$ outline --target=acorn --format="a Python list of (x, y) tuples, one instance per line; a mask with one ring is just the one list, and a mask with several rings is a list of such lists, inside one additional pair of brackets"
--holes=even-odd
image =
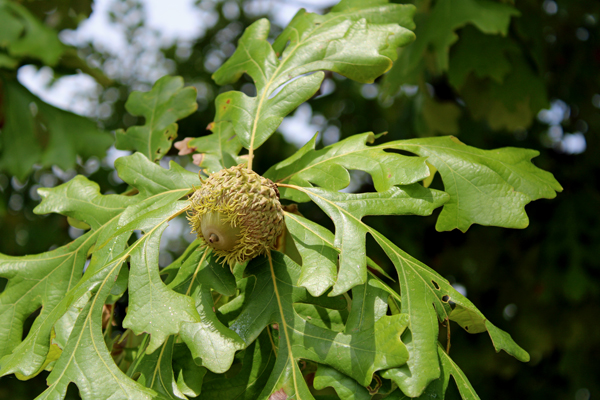
[(188, 217), (192, 230), (218, 258), (233, 267), (237, 263), (242, 263), (275, 248), (277, 239), (284, 230), (284, 219), (277, 186), (271, 181), (246, 168), (242, 164), (212, 174), (190, 198), (191, 208)]

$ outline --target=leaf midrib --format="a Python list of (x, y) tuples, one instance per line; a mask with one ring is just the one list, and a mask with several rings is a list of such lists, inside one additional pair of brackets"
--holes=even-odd
[(288, 326), (286, 322), (285, 314), (283, 308), (280, 297), (277, 284), (277, 277), (274, 270), (272, 258), (270, 250), (267, 254), (269, 262), (271, 277), (273, 282), (274, 292), (277, 302), (281, 318), (282, 327), (285, 335), (288, 352), (288, 359), (291, 365), (292, 371), (292, 375), (294, 386), (295, 394), (298, 400), (302, 400), (300, 396), (297, 382), (298, 378), (296, 374), (296, 366), (294, 365), (295, 361), (288, 331)]

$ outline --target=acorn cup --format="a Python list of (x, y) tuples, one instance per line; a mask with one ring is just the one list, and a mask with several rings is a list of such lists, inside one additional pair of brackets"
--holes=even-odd
[(238, 165), (212, 174), (190, 198), (191, 208), (188, 217), (192, 230), (218, 258), (233, 267), (237, 263), (242, 263), (275, 248), (277, 239), (284, 230), (284, 219), (277, 186), (273, 182), (242, 166)]

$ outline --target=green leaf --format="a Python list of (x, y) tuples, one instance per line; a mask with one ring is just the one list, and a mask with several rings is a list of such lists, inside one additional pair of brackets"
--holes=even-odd
[(298, 281), (298, 285), (305, 287), (311, 295), (318, 297), (325, 293), (334, 284), (337, 277), (337, 260), (339, 251), (332, 247), (334, 239), (334, 235), (328, 230), (309, 220), (294, 214), (285, 213), (285, 220), (286, 226), (292, 236), (296, 246), (302, 258), (302, 270)]
[(519, 11), (507, 4), (489, 0), (439, 0), (429, 14), (419, 14), (415, 17), (417, 24), (416, 34), (417, 40), (412, 44), (401, 50), (397, 61), (392, 69), (385, 79), (384, 90), (390, 95), (396, 93), (403, 83), (417, 83), (418, 77), (425, 61), (425, 54), (428, 50), (432, 52), (434, 72), (438, 74), (448, 69), (450, 47), (459, 39), (455, 31), (469, 24), (474, 24), (482, 33), (506, 36), (510, 22), (511, 17), (520, 15)]
[[(44, 315), (40, 315), (35, 321), (26, 339), (17, 346), (10, 355), (5, 356), (0, 362), (2, 366), (1, 375), (13, 372), (17, 372), (25, 376), (33, 376), (43, 364), (49, 348), (49, 343), (52, 327), (70, 307), (73, 302), (78, 302), (82, 297), (102, 288), (110, 280), (109, 286), (111, 290), (118, 276), (121, 265), (138, 246), (147, 240), (147, 236), (137, 242), (126, 251), (122, 251), (126, 246), (129, 234), (112, 236), (118, 221), (114, 219), (102, 228), (81, 237), (88, 238), (98, 236), (98, 242), (108, 236), (106, 244), (95, 251), (84, 275), (76, 284), (71, 280), (79, 267), (85, 260), (72, 266), (73, 270), (70, 281), (71, 289), (59, 297), (52, 305)], [(99, 311), (99, 316), (92, 321), (85, 322), (84, 326), (89, 326), (90, 330), (94, 328), (94, 324), (101, 325), (102, 310)], [(94, 344), (94, 348), (98, 357), (103, 358), (102, 351)], [(150, 235), (157, 228), (164, 224), (172, 216), (168, 216), (165, 220), (155, 228), (149, 231)], [(59, 386), (58, 392), (63, 393), (62, 385), (69, 385), (63, 381)], [(89, 310), (88, 319), (92, 319), (93, 310)], [(80, 348), (76, 344), (72, 352), (78, 352)], [(79, 380), (82, 376), (75, 374), (72, 379), (77, 375)], [(10, 292), (4, 291), (3, 296)], [(76, 332), (77, 325), (72, 329)], [(78, 381), (79, 386), (84, 384)], [(62, 364), (66, 368), (70, 366)], [(107, 366), (109, 370), (113, 366)], [(111, 293), (109, 289), (107, 296)], [(106, 231), (110, 232), (107, 236)], [(106, 297), (102, 301), (106, 301)]]
[(187, 345), (180, 343), (175, 343), (173, 351), (173, 370), (177, 379), (177, 386), (183, 394), (193, 397), (197, 397), (201, 393), (204, 376), (206, 375), (207, 369), (199, 366), (194, 362), (193, 357)]
[(428, 157), (427, 162), (434, 166), (442, 176), (446, 192), (450, 195), (450, 199), (444, 206), (436, 224), (436, 230), (441, 231), (459, 229), (464, 232), (474, 223), (512, 228), (525, 228), (528, 224), (528, 218), (523, 207), (531, 201), (543, 198), (553, 198), (563, 189), (550, 173), (537, 168), (530, 160), (539, 154), (537, 151), (517, 148), (503, 148), (492, 150), (482, 150), (465, 145), (453, 137), (416, 139), (394, 142), (393, 148), (409, 151), (423, 157)]
[(396, 268), (400, 285), (401, 303), (401, 312), (409, 314), (409, 326), (410, 332), (403, 340), (407, 346), (410, 356), (406, 365), (401, 367), (383, 372), (383, 377), (394, 381), (407, 396), (414, 397), (420, 396), (430, 382), (438, 378), (440, 374), (440, 368), (436, 353), (438, 332), (438, 319), (445, 320), (450, 311), (448, 303), (442, 302), (442, 297), (434, 287), (443, 278), (399, 249), (390, 241), (378, 233), (374, 233), (374, 238), (382, 247)]
[[(438, 321), (456, 320), (472, 334), (488, 329), (496, 351), (504, 350), (521, 361), (529, 361), (529, 355), (513, 341), (511, 337), (491, 324), (471, 302), (453, 288), (448, 281), (427, 266), (405, 253), (378, 232), (372, 231), (374, 238), (382, 247), (395, 266), (399, 276), (401, 299), (401, 312), (409, 314), (411, 338), (404, 339), (411, 356), (406, 367), (385, 371), (382, 376), (395, 381), (406, 395), (413, 397), (419, 396), (428, 383), (439, 376), (438, 361), (434, 355), (438, 332)], [(469, 329), (465, 316), (467, 312), (472, 319), (478, 320), (479, 324), (473, 324), (473, 330)], [(449, 304), (452, 300), (456, 307), (453, 311)], [(422, 371), (418, 375), (413, 372)], [(462, 310), (453, 314), (457, 309)]]
[[(261, 19), (247, 28), (240, 40), (236, 51), (233, 56), (216, 71), (213, 77), (217, 84), (223, 85), (237, 81), (245, 71), (251, 76), (255, 83), (257, 91), (257, 97), (250, 97), (240, 92), (231, 91), (219, 95), (216, 100), (216, 110), (215, 123), (226, 121), (232, 124), (234, 130), (244, 147), (255, 149), (267, 140), (282, 122), (283, 118), (300, 104), (306, 101), (316, 93), (325, 75), (321, 72), (301, 77), (291, 82), (276, 93), (273, 91), (286, 82), (281, 82), (276, 87), (270, 82), (276, 79), (274, 75), (277, 70), (278, 61), (270, 44), (266, 41), (271, 24), (265, 19)], [(288, 76), (288, 80), (296, 76)]]
[[(135, 285), (140, 279), (136, 279), (142, 265), (149, 269), (152, 265), (153, 254), (147, 248), (158, 248), (157, 240), (171, 218), (181, 212), (181, 203), (176, 203), (169, 208), (159, 209), (148, 212), (152, 214), (158, 210), (164, 214), (162, 220), (149, 229), (145, 235), (126, 250), (105, 264), (92, 262), (83, 278), (71, 292), (90, 291), (97, 287), (99, 290), (91, 302), (91, 306), (82, 311), (64, 350), (63, 355), (57, 362), (49, 379), (49, 388), (39, 398), (63, 398), (69, 382), (76, 382), (84, 398), (148, 398), (147, 393), (153, 394), (127, 378), (112, 361), (101, 335), (102, 307), (108, 296), (124, 261), (131, 256), (130, 291), (132, 297), (130, 308), (137, 306), (133, 292), (137, 292)], [(92, 365), (102, 363), (102, 367), (96, 366), (99, 378), (96, 382), (112, 382), (108, 390), (101, 384), (90, 384), (86, 382), (87, 376), (80, 368), (84, 365)], [(153, 334), (159, 335), (164, 332), (159, 327)], [(96, 284), (92, 286), (86, 284), (86, 280)], [(188, 310), (178, 310), (178, 316)], [(126, 240), (128, 233), (119, 235)], [(150, 307), (156, 306), (157, 302), (151, 302)], [(98, 342), (98, 335), (102, 341), (102, 347)], [(102, 252), (106, 246), (97, 251)], [(85, 357), (85, 362), (79, 359)], [(102, 291), (107, 286), (108, 290)]]
[(314, 388), (320, 390), (330, 386), (334, 388), (341, 400), (368, 400), (372, 398), (368, 390), (361, 386), (354, 380), (332, 368), (320, 364), (314, 378)]
[[(161, 346), (168, 336), (179, 333), (184, 322), (200, 322), (200, 317), (197, 312), (192, 298), (172, 291), (163, 283), (159, 276), (158, 257), (160, 238), (167, 225), (163, 224), (161, 228), (155, 230), (153, 234), (131, 253), (131, 263), (129, 283), (130, 301), (128, 312), (123, 322), (123, 327), (131, 329), (137, 335), (146, 332), (152, 336), (145, 352), (151, 353)], [(165, 211), (165, 215), (170, 215), (169, 211)]]
[(18, 60), (14, 58), (7, 56), (6, 54), (0, 53), (0, 68), (13, 69), (18, 65)]
[[(438, 333), (438, 320), (443, 321), (450, 318), (451, 309), (449, 305), (450, 300), (482, 318), (484, 318), (471, 302), (461, 295), (442, 277), (398, 248), (386, 238), (357, 219), (355, 223), (362, 231), (370, 233), (384, 250), (395, 266), (399, 276), (401, 299), (401, 312), (409, 315), (409, 330), (403, 339), (411, 355), (406, 365), (383, 373), (384, 377), (394, 380), (407, 395), (415, 397), (421, 394), (428, 384), (439, 377), (439, 362), (435, 353)], [(501, 348), (521, 360), (527, 360), (527, 354), (503, 332), (497, 335), (493, 328), (489, 332), (499, 338), (493, 342), (497, 350)], [(362, 287), (353, 288), (353, 315), (357, 313), (365, 298), (382, 304), (387, 296), (385, 292), (366, 296), (357, 291)], [(349, 219), (349, 213), (338, 205), (332, 202), (327, 206)], [(350, 315), (347, 326), (351, 326), (364, 319)], [(377, 281), (370, 281), (375, 287), (382, 287)], [(300, 219), (289, 213), (286, 217), (298, 220)], [(341, 230), (336, 226), (336, 232)], [(430, 306), (435, 303), (435, 308)], [(307, 193), (307, 189), (301, 188)]]
[[(376, 322), (386, 315), (388, 308), (387, 300), (388, 296), (387, 292), (379, 287), (380, 282), (375, 283), (376, 279), (370, 279), (367, 284), (357, 286), (352, 289), (352, 301), (351, 310), (347, 320), (344, 332), (350, 334), (362, 331), (368, 331), (374, 329), (377, 324), (380, 330), (381, 326)], [(347, 376), (332, 368), (327, 367), (320, 364), (315, 375), (314, 385), (315, 389), (322, 389), (328, 386), (332, 386), (336, 391), (340, 398), (351, 400), (370, 399), (371, 395), (367, 389), (359, 385), (357, 381)]]
[(448, 54), (450, 46), (459, 38), (453, 31), (470, 23), (474, 25), (482, 32), (488, 34), (500, 34), (504, 36), (507, 34), (511, 17), (520, 15), (519, 11), (509, 5), (485, 0), (465, 0), (457, 1), (443, 0), (437, 3), (425, 27), (425, 35), (428, 40), (428, 45), (432, 47), (440, 70), (446, 70), (448, 66)]
[(510, 334), (501, 330), (493, 325), (493, 324), (486, 319), (485, 325), (497, 353), (503, 350), (520, 361), (525, 362), (529, 362), (530, 358), (529, 354), (523, 349), (515, 343)]
[(360, 6), (348, 3), (346, 10), (343, 5), (324, 16), (300, 11), (271, 46), (267, 40), (270, 24), (266, 19), (259, 20), (246, 29), (233, 56), (212, 76), (219, 85), (235, 82), (246, 72), (255, 82), (257, 97), (249, 97), (240, 92), (226, 92), (217, 97), (215, 122), (227, 121), (231, 123), (243, 146), (249, 149), (251, 153), (271, 136), (286, 115), (313, 95), (319, 88), (324, 76), (322, 70), (334, 71), (360, 82), (371, 82), (390, 68), (397, 47), (409, 43), (414, 37), (413, 33), (398, 25), (398, 21), (407, 22), (414, 11), (413, 6), (406, 6), (367, 2)]
[(296, 303), (294, 305), (294, 309), (300, 317), (314, 325), (337, 332), (344, 332), (346, 322), (349, 314), (347, 309), (336, 310), (312, 304)]
[(444, 192), (427, 189), (418, 184), (401, 187), (394, 187), (384, 192), (356, 194), (333, 192), (317, 188), (303, 188), (298, 186), (288, 185), (284, 186), (302, 192), (310, 197), (329, 216), (333, 219), (336, 229), (334, 246), (340, 249), (338, 277), (330, 295), (337, 295), (345, 292), (356, 285), (367, 283), (367, 260), (365, 246), (366, 234), (369, 228), (361, 222), (362, 217), (369, 215), (430, 215), (434, 209), (445, 203), (448, 199), (448, 195)]
[[(516, 344), (510, 335), (493, 325), (472, 303), (465, 299), (461, 296), (449, 316), (450, 320), (458, 323), (465, 330), (473, 334), (488, 331), (496, 352), (503, 350), (520, 361), (527, 362), (531, 359), (526, 351)], [(450, 297), (453, 302), (455, 296)]]
[[(181, 392), (175, 379), (172, 362), (174, 341), (174, 336), (170, 336), (168, 340), (163, 343), (164, 344), (150, 354), (144, 353), (133, 363), (127, 373), (129, 377), (137, 377), (136, 381), (142, 385), (156, 391), (162, 398), (169, 399), (186, 399), (185, 395)], [(145, 347), (146, 343), (143, 343), (140, 347)]]
[[(432, 382), (422, 394), (417, 398), (420, 400), (426, 400), (434, 398), (444, 399), (451, 375), (453, 377), (457, 385), (460, 394), (463, 400), (479, 400), (479, 397), (464, 374), (439, 344), (437, 350), (440, 362), (441, 372), (440, 378)], [(384, 399), (389, 400), (409, 400), (410, 398), (402, 393), (400, 390), (396, 390)]]
[(205, 170), (210, 174), (242, 163), (243, 159), (237, 156), (242, 147), (238, 137), (236, 135), (231, 124), (225, 121), (210, 124), (209, 128), (213, 133), (209, 135), (192, 139), (188, 143), (188, 147), (199, 154), (194, 156), (196, 164)]
[(510, 40), (504, 37), (497, 35), (484, 34), (479, 30), (471, 26), (467, 26), (461, 32), (461, 38), (456, 44), (453, 49), (449, 63), (448, 78), (451, 85), (458, 89), (463, 86), (468, 75), (472, 72), (479, 78), (489, 77), (498, 83), (502, 83), (505, 77), (512, 69), (511, 62), (505, 55), (510, 52), (514, 53), (519, 51), (518, 47)]
[[(291, 157), (273, 166), (265, 173), (266, 177), (278, 183), (287, 183), (301, 186), (310, 187), (314, 184), (322, 188), (333, 190), (339, 190), (347, 187), (350, 182), (349, 169), (367, 171), (371, 176), (377, 191), (383, 192), (396, 185), (407, 185), (421, 180), (429, 176), (429, 171), (425, 163), (425, 159), (418, 157), (410, 157), (385, 151), (386, 144), (375, 146), (367, 146), (366, 143), (373, 143), (376, 137), (372, 132), (352, 136), (344, 140), (319, 150), (315, 150), (316, 140), (316, 134), (310, 141)], [(281, 186), (280, 191), (282, 197), (298, 202), (309, 201), (308, 197), (297, 191)]]
[(149, 92), (133, 92), (129, 97), (126, 103), (126, 108), (129, 113), (136, 116), (144, 116), (145, 124), (141, 126), (135, 126), (128, 128), (126, 132), (122, 130), (116, 132), (116, 148), (123, 150), (132, 150), (140, 152), (153, 161), (158, 161), (167, 153), (171, 146), (172, 142), (177, 136), (178, 126), (175, 122), (193, 113), (197, 108), (195, 88), (189, 87), (183, 88), (183, 79), (179, 77), (164, 76), (155, 83)]
[[(235, 351), (245, 347), (244, 342), (217, 319), (212, 310), (213, 304), (210, 290), (212, 286), (231, 295), (235, 293), (233, 276), (228, 277), (216, 271), (223, 268), (211, 257), (207, 263), (206, 252), (195, 252), (182, 265), (180, 272), (170, 284), (176, 291), (165, 285), (159, 276), (158, 259), (160, 237), (166, 224), (161, 229), (151, 228), (161, 222), (189, 208), (189, 202), (175, 202), (141, 215), (142, 221), (135, 219), (121, 230), (140, 229), (155, 229), (155, 233), (141, 246), (131, 253), (131, 268), (129, 281), (130, 303), (127, 315), (123, 322), (123, 326), (131, 329), (137, 334), (144, 332), (151, 334), (151, 338), (146, 351), (153, 352), (171, 335), (179, 333), (183, 341), (189, 346), (194, 358), (202, 358), (204, 366), (215, 372), (225, 372), (231, 365)], [(222, 284), (229, 279), (229, 287)]]
[(276, 360), (276, 353), (269, 338), (269, 334), (263, 332), (243, 353), (243, 357), (241, 360), (241, 369), (237, 372), (228, 372), (221, 374), (208, 373), (205, 378), (205, 381), (202, 387), (201, 400), (220, 400), (227, 399), (252, 400), (256, 399), (267, 381), (270, 375)]
[[(312, 296), (319, 296), (323, 294), (334, 284), (337, 277), (337, 260), (341, 249), (334, 247), (335, 236), (327, 229), (301, 216), (288, 212), (284, 212), (286, 225), (302, 258), (302, 270), (298, 282), (299, 285), (305, 287)], [(387, 273), (371, 260), (367, 256), (367, 265), (393, 281), (387, 274)]]
[(26, 57), (35, 58), (41, 60), (44, 64), (52, 66), (56, 64), (65, 48), (58, 38), (57, 32), (47, 27), (37, 19), (22, 5), (15, 2), (3, 0), (0, 4), (0, 47), (6, 47), (11, 57)]
[(380, 288), (377, 283), (376, 279), (370, 278), (367, 283), (353, 288), (352, 291), (352, 302), (351, 311), (348, 318), (345, 329), (345, 333), (359, 332), (365, 330), (373, 329), (377, 321), (386, 315), (388, 308), (387, 299), (389, 294)]
[(165, 195), (171, 193), (179, 193), (180, 198), (194, 186), (200, 186), (200, 181), (198, 175), (186, 170), (178, 164), (172, 161), (169, 164), (169, 169), (165, 169), (149, 161), (149, 159), (140, 153), (135, 153), (130, 156), (118, 158), (115, 162), (115, 167), (117, 170), (120, 178), (138, 190), (140, 194), (143, 198), (159, 195)]
[[(49, 252), (25, 257), (15, 257), (0, 255), (0, 277), (8, 279), (8, 284), (0, 296), (0, 319), (2, 326), (0, 333), (0, 356), (6, 356), (22, 342), (23, 324), (26, 318), (40, 307), (41, 311), (30, 331), (30, 336), (35, 333), (40, 321), (45, 319), (61, 299), (64, 294), (70, 290), (81, 276), (88, 251), (95, 242), (97, 234), (89, 232), (70, 244)], [(3, 373), (8, 360), (3, 358), (0, 363)], [(30, 375), (36, 371), (20, 371), (25, 375)], [(51, 337), (48, 331), (47, 343)]]
[[(51, 212), (59, 212), (65, 215), (83, 218), (93, 226), (92, 230), (70, 244), (49, 252), (31, 256), (17, 257), (0, 256), (0, 275), (9, 279), (8, 285), (0, 295), (0, 315), (7, 312), (15, 317), (2, 319), (4, 329), (0, 330), (0, 342), (4, 357), (0, 361), (2, 375), (12, 372), (17, 372), (25, 376), (31, 376), (37, 373), (43, 364), (50, 345), (50, 338), (53, 325), (58, 334), (66, 329), (70, 331), (72, 326), (66, 327), (58, 322), (71, 306), (96, 285), (93, 275), (98, 268), (124, 249), (128, 236), (114, 236), (113, 230), (117, 227), (119, 213), (136, 199), (116, 195), (104, 196), (98, 195), (98, 186), (84, 178), (78, 178), (55, 188), (42, 190), (43, 201), (34, 211), (38, 213)], [(24, 319), (42, 305), (42, 311), (35, 320), (25, 340), (21, 341), (21, 335)], [(110, 244), (93, 254), (84, 279), (80, 280), (88, 254), (97, 242)], [(87, 215), (79, 210), (86, 210), (91, 213)], [(88, 198), (80, 196), (83, 194), (94, 196)]]
[(79, 175), (66, 183), (54, 188), (42, 188), (38, 189), (38, 193), (43, 200), (33, 211), (38, 214), (58, 213), (86, 223), (94, 230), (96, 230), (123, 212), (126, 207), (139, 201), (136, 197), (117, 195), (104, 195), (100, 194), (100, 188), (98, 184), (81, 175)]
[(479, 80), (471, 76), (467, 78), (467, 82), (461, 90), (461, 95), (468, 107), (474, 119), (478, 120), (485, 119), (491, 128), (497, 130), (504, 129), (508, 130), (525, 129), (531, 125), (541, 108), (548, 108), (549, 102), (544, 80), (530, 65), (525, 56), (520, 54), (508, 54), (512, 69), (505, 77), (502, 83), (490, 80)]
[(448, 384), (450, 375), (454, 378), (462, 398), (465, 400), (479, 400), (479, 397), (462, 371), (442, 348), (438, 345), (438, 353), (441, 361), (442, 369), (442, 377), (439, 379), (443, 379), (443, 391), (445, 392)]
[(336, 332), (310, 324), (296, 313), (292, 303), (311, 301), (324, 301), (328, 298), (311, 299), (306, 290), (297, 286), (300, 267), (287, 257), (275, 251), (270, 259), (258, 258), (250, 262), (246, 269), (246, 274), (256, 276), (255, 288), (241, 313), (231, 326), (246, 342), (252, 341), (268, 324), (277, 323), (279, 334), (278, 341), (277, 361), (271, 376), (259, 398), (267, 398), (280, 390), (289, 397), (294, 396), (304, 399), (312, 398), (296, 363), (298, 357), (329, 365), (366, 386), (370, 383), (374, 372), (392, 365), (399, 366), (406, 362), (407, 354), (399, 336), (405, 328), (407, 315), (384, 316), (375, 322), (372, 327), (351, 334)]
[(447, 101), (443, 102), (435, 100), (427, 95), (427, 94), (422, 95), (421, 114), (425, 124), (424, 128), (421, 133), (421, 136), (429, 136), (437, 134), (441, 134), (445, 135), (452, 134), (459, 134), (460, 129), (459, 122), (462, 112), (460, 108), (456, 103)]
[(0, 137), (0, 170), (4, 170), (24, 181), (31, 171), (34, 164), (39, 164), (44, 167), (56, 165), (65, 170), (72, 168), (76, 165), (77, 154), (85, 159), (94, 156), (101, 158), (105, 155), (106, 150), (112, 143), (112, 135), (99, 130), (94, 122), (88, 119), (54, 107), (43, 102), (16, 81), (2, 80), (2, 87), (5, 98), (3, 112), (5, 120)]
[[(416, 9), (411, 5), (390, 4), (386, 1), (368, 1), (354, 2), (342, 1), (326, 15), (313, 14), (300, 10), (284, 30), (273, 43), (273, 48), (281, 58), (281, 74), (288, 74), (299, 69), (304, 73), (317, 70), (331, 70), (358, 82), (369, 83), (390, 69), (398, 47), (405, 46), (416, 38), (410, 29), (414, 29), (413, 16)], [(305, 64), (299, 68), (300, 61)]]
[[(14, 7), (14, 3), (9, 2), (5, 0), (0, 1), (0, 20), (2, 29), (0, 31), (0, 46), (7, 47), (12, 42), (18, 39), (24, 28), (24, 22), (13, 12), (11, 8)], [(19, 10), (19, 6), (17, 6), (17, 10)]]
[[(125, 246), (129, 236), (127, 232), (119, 233), (115, 218), (110, 226), (110, 233), (105, 245), (95, 250), (92, 259), (83, 277), (61, 300), (46, 320), (36, 319), (32, 331), (26, 340), (15, 350), (28, 351), (23, 346), (28, 343), (35, 342), (41, 344), (44, 352), (46, 334), (72, 301), (92, 291), (99, 290), (81, 313), (63, 352), (63, 356), (57, 361), (49, 378), (50, 387), (40, 398), (62, 398), (69, 383), (74, 382), (78, 385), (81, 393), (92, 398), (108, 398), (113, 395), (124, 398), (147, 398), (150, 392), (126, 378), (112, 361), (101, 335), (102, 307), (110, 293), (123, 262), (131, 256), (132, 278), (130, 282), (130, 293), (134, 291), (131, 282), (137, 281), (133, 275), (139, 275), (140, 265), (151, 268), (152, 254), (147, 250), (150, 245), (158, 248), (157, 242), (168, 221), (187, 207), (185, 201), (149, 210), (147, 218), (140, 217), (126, 225), (128, 229), (142, 229), (147, 232), (144, 236), (116, 257), (114, 253)], [(99, 376), (98, 381), (112, 382), (108, 390), (100, 385), (88, 385), (86, 373), (81, 370), (81, 365), (95, 364), (103, 364), (94, 368)], [(17, 352), (13, 353), (6, 364), (2, 359), (3, 373), (22, 370), (18, 363), (23, 361)], [(160, 173), (150, 167), (151, 175), (162, 178), (178, 176), (180, 172), (175, 168)], [(167, 191), (167, 197), (175, 192), (179, 198), (190, 190), (182, 189)], [(156, 186), (155, 182), (137, 195), (142, 198)], [(127, 161), (138, 161), (135, 156), (130, 156), (122, 163), (127, 166)], [(172, 181), (170, 186), (163, 189), (181, 186), (181, 182)], [(145, 162), (159, 170), (163, 169), (147, 160)], [(120, 217), (126, 217), (130, 206)], [(87, 364), (81, 362), (80, 357), (85, 357)], [(154, 220), (154, 224), (149, 224), (145, 219)], [(98, 345), (98, 334), (103, 346)], [(27, 368), (36, 368), (36, 365), (28, 365)], [(161, 193), (156, 193), (155, 197), (160, 198)], [(108, 287), (106, 293), (102, 292), (104, 287)], [(193, 301), (189, 299), (195, 313)], [(148, 257), (148, 264), (143, 257)], [(130, 302), (130, 308), (135, 305)], [(162, 219), (157, 217), (161, 213)], [(39, 322), (40, 327), (35, 326)], [(139, 188), (141, 183), (137, 182)]]

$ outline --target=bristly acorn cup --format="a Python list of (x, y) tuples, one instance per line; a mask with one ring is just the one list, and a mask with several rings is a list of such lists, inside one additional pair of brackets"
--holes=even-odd
[(212, 174), (190, 198), (191, 209), (188, 216), (193, 231), (219, 259), (223, 259), (232, 267), (237, 263), (244, 262), (275, 248), (277, 239), (284, 230), (284, 219), (277, 186), (270, 180), (259, 175), (243, 166), (239, 165)]

